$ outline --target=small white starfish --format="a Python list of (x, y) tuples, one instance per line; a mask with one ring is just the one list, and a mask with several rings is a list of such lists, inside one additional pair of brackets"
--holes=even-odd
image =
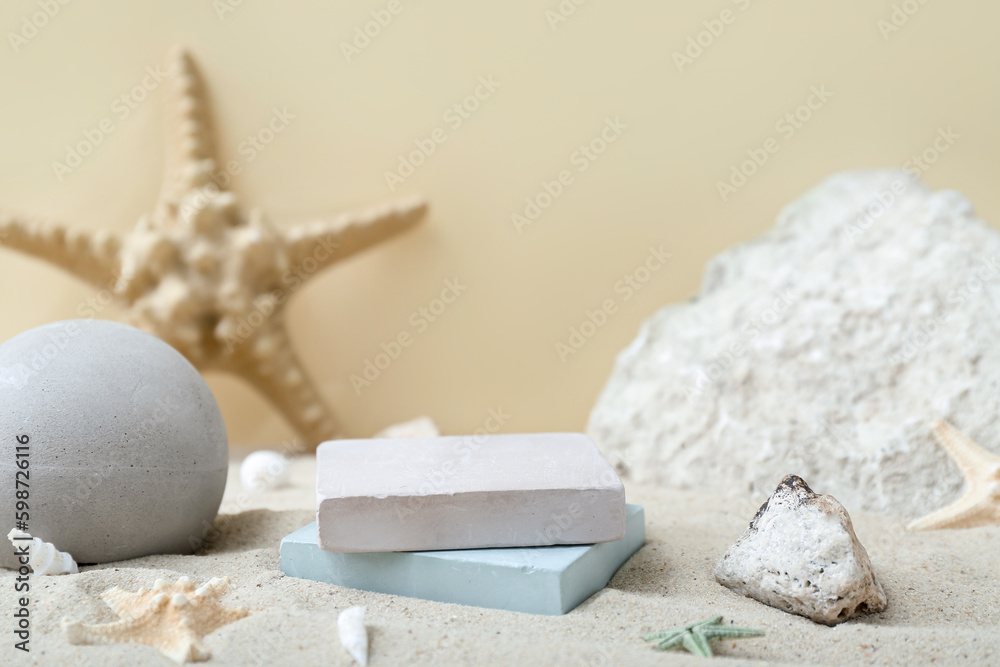
[(911, 523), (908, 528), (912, 530), (931, 530), (957, 528), (967, 528), (985, 525), (1000, 525), (1000, 456), (986, 450), (945, 421), (933, 421), (931, 426), (935, 436), (956, 463), (966, 480), (966, 491), (957, 501), (946, 507)]

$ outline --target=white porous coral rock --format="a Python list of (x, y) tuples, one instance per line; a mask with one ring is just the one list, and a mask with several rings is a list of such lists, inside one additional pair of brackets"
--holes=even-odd
[(1000, 307), (1000, 233), (976, 217), (968, 200), (954, 190), (933, 191), (901, 171), (868, 171), (836, 174), (783, 210), (771, 232), (725, 251), (708, 264), (701, 293), (693, 301), (664, 308), (646, 322), (632, 344), (622, 352), (589, 420), (588, 433), (627, 480), (744, 496), (762, 495), (790, 468), (851, 507), (910, 518), (926, 515), (959, 497), (964, 479), (926, 426), (934, 418), (949, 421), (989, 452), (1000, 453), (996, 416), (1000, 411)]
[(368, 640), (367, 631), (364, 621), (367, 607), (361, 606), (353, 606), (341, 612), (338, 617), (338, 632), (341, 643), (357, 664), (366, 667), (368, 659)]
[(52, 543), (46, 542), (23, 531), (12, 529), (7, 536), (14, 548), (14, 552), (19, 558), (24, 555), (28, 556), (27, 565), (34, 575), (46, 575), (77, 574), (79, 570), (77, 564), (69, 553), (59, 551)]
[(818, 623), (835, 625), (862, 613), (883, 611), (887, 602), (886, 595), (874, 575), (868, 554), (855, 535), (849, 515), (835, 497), (815, 494), (801, 478), (790, 474), (781, 483), (734, 545), (726, 552), (715, 568), (714, 575), (718, 582), (734, 591), (784, 611), (805, 616)]

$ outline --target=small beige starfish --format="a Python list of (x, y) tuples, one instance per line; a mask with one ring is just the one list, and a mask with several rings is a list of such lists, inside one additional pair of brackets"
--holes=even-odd
[(127, 592), (117, 587), (105, 591), (101, 597), (121, 620), (105, 624), (85, 624), (66, 618), (62, 619), (61, 626), (69, 642), (76, 645), (89, 644), (140, 643), (155, 647), (177, 663), (207, 660), (211, 655), (202, 642), (202, 638), (219, 628), (244, 618), (250, 613), (244, 609), (223, 607), (220, 600), (230, 584), (228, 578), (214, 578), (203, 586), (196, 589), (188, 578), (182, 576), (173, 584), (168, 585), (162, 580), (156, 580), (151, 591), (141, 587), (136, 593)]
[(945, 421), (933, 421), (931, 426), (935, 436), (958, 466), (966, 480), (966, 491), (957, 501), (946, 507), (911, 523), (908, 528), (912, 530), (930, 530), (972, 527), (986, 525), (1000, 525), (1000, 456), (989, 452)]
[[(427, 205), (416, 200), (289, 228), (274, 229), (256, 209), (245, 214), (237, 208), (235, 196), (218, 185), (220, 168), (209, 116), (208, 102), (201, 76), (187, 52), (178, 48), (170, 57), (169, 77), (174, 91), (173, 140), (168, 143), (168, 168), (160, 198), (151, 215), (141, 217), (134, 231), (123, 240), (107, 232), (92, 233), (0, 213), (0, 243), (52, 263), (99, 288), (102, 306), (113, 299), (126, 308), (130, 323), (157, 336), (174, 346), (199, 370), (217, 370), (240, 375), (267, 397), (311, 447), (339, 435), (339, 425), (294, 353), (285, 326), (284, 309), (288, 296), (326, 267), (414, 226), (424, 214)], [(77, 314), (93, 318), (98, 311), (81, 303)], [(276, 113), (267, 131), (276, 130), (283, 122)]]

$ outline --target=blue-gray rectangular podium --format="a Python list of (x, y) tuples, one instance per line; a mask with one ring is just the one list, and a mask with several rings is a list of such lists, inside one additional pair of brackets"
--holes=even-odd
[(627, 505), (625, 537), (617, 541), (586, 545), (407, 552), (341, 553), (323, 551), (317, 544), (316, 524), (312, 523), (284, 538), (280, 546), (280, 566), (286, 575), (357, 589), (450, 603), (547, 615), (564, 615), (605, 586), (614, 574), (645, 542), (644, 510), (639, 506)]

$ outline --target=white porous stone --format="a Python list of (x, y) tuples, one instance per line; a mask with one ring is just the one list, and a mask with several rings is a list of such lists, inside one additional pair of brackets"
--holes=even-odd
[[(216, 516), (226, 484), (229, 448), (222, 416), (211, 391), (194, 367), (167, 343), (130, 326), (101, 320), (75, 320), (42, 326), (19, 335), (0, 345), (0, 441), (5, 454), (0, 460), (0, 516), (15, 519), (15, 471), (25, 469), (30, 477), (28, 532), (70, 554), (81, 564), (110, 562), (161, 553), (189, 553), (199, 545)], [(17, 567), (12, 549), (0, 549), (0, 566)], [(28, 455), (15, 459), (16, 446)]]
[(805, 616), (818, 623), (835, 625), (861, 613), (883, 611), (887, 602), (886, 595), (875, 577), (867, 552), (857, 539), (848, 513), (834, 497), (814, 493), (801, 478), (789, 474), (760, 509), (740, 538), (724, 555), (714, 569), (716, 581), (733, 591), (784, 611)]
[(791, 469), (852, 507), (911, 518), (931, 513), (959, 495), (963, 479), (927, 426), (934, 418), (948, 421), (989, 451), (1000, 452), (996, 415), (1000, 412), (1000, 233), (976, 217), (969, 201), (955, 190), (934, 191), (898, 171), (867, 171), (835, 175), (783, 210), (771, 232), (725, 251), (708, 264), (701, 293), (692, 301), (667, 307), (645, 322), (633, 343), (622, 352), (589, 420), (588, 432), (625, 479), (748, 497), (762, 494)]

